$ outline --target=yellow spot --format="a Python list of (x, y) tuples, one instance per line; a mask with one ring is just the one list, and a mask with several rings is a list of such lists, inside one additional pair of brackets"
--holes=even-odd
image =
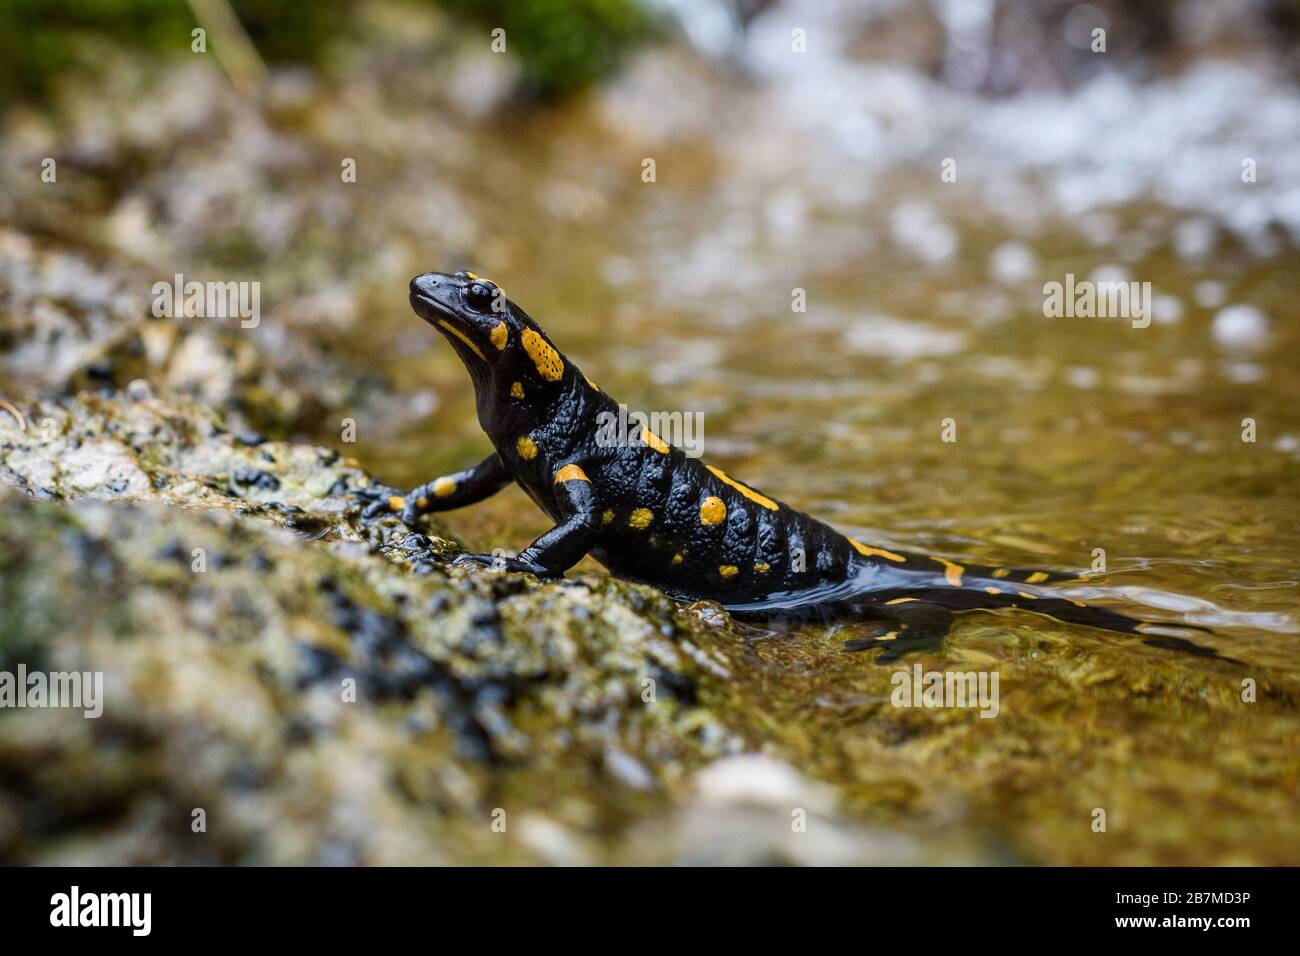
[(876, 639), (880, 641), (891, 641), (896, 639), (898, 635), (898, 631), (890, 631)]
[(405, 498), (401, 496), (390, 496), (388, 500), (389, 509), (393, 511), (402, 511), (405, 507)]
[(904, 557), (893, 552), (865, 545), (852, 538), (848, 539), (857, 551), (865, 556), (876, 556), (883, 557), (891, 561), (902, 562), (906, 560)]
[(440, 477), (433, 482), (432, 489), (435, 496), (440, 498), (447, 497), (454, 493), (457, 486), (455, 481), (448, 477)]
[(641, 433), (641, 442), (662, 454), (669, 454), (670, 446), (654, 433), (647, 428), (643, 427)]
[(423, 510), (427, 508), (429, 503), (427, 497), (423, 496), (419, 496), (416, 501), (417, 509)]
[(725, 472), (712, 466), (706, 466), (710, 472), (726, 484), (740, 492), (745, 497), (753, 502), (771, 510), (776, 511), (779, 507), (776, 502), (749, 488), (728, 476)]
[(608, 525), (614, 520), (615, 514), (613, 510), (607, 509), (601, 513), (601, 521), (603, 525)]
[(1037, 599), (1035, 595), (1022, 592), (1017, 592), (1019, 597), (1026, 599), (1033, 600)]
[(511, 391), (512, 398), (523, 399), (525, 396), (524, 388), (521, 382), (516, 381), (512, 384)]
[(559, 353), (534, 330), (526, 328), (523, 332), (521, 338), (524, 349), (534, 363), (540, 376), (547, 381), (558, 382), (563, 377), (564, 365)]
[(755, 571), (761, 573), (765, 573), (770, 570), (770, 564), (759, 562), (761, 563), (755, 563), (754, 568)]
[(944, 576), (948, 584), (954, 587), (960, 587), (962, 583), (962, 575), (965, 569), (960, 565), (949, 561), (943, 558), (931, 556), (931, 559), (943, 565), (945, 569)]
[(478, 346), (461, 331), (453, 325), (445, 320), (439, 319), (437, 323), (459, 339), (481, 359), (486, 360), (485, 356)]
[(1079, 607), (1084, 608), (1088, 606), (1085, 602), (1075, 599), (1068, 599), (1072, 605)]
[(730, 578), (738, 573), (738, 567), (734, 565), (723, 565), (719, 567), (719, 574), (725, 578)]
[(562, 483), (575, 480), (589, 482), (589, 479), (581, 467), (571, 464), (563, 467), (556, 472), (554, 478), (555, 483)]
[(584, 374), (583, 377), (587, 384), (594, 390), (599, 392), (601, 389)]
[(678, 565), (682, 564), (684, 559), (682, 553), (678, 553), (673, 556), (672, 561), (672, 565)]
[(492, 330), (489, 337), (493, 345), (499, 350), (504, 350), (508, 341), (508, 329), (504, 321), (500, 321)]
[(475, 273), (466, 270), (466, 274), (470, 279), (490, 282), (492, 280), (488, 280), (481, 276)]
[(1004, 568), (998, 568), (992, 572), (992, 577), (997, 578), (1005, 578), (1010, 574), (1009, 570)]
[(518, 453), (524, 460), (530, 460), (537, 456), (538, 450), (536, 444), (529, 436), (522, 436), (517, 439), (516, 447)]
[(654, 514), (650, 509), (644, 508), (637, 508), (628, 516), (628, 525), (633, 528), (639, 530), (643, 530), (649, 526), (654, 519)]
[(1001, 589), (994, 587), (985, 587), (984, 589), (986, 593), (993, 595), (1001, 594), (1002, 593)]
[(919, 599), (912, 597), (901, 597), (885, 602), (886, 605), (896, 605), (905, 603), (918, 601)]
[(726, 507), (722, 500), (713, 496), (709, 496), (702, 503), (700, 507), (700, 520), (702, 525), (709, 526), (721, 523), (726, 517)]
[(1037, 583), (1048, 580), (1049, 575), (1047, 573), (1039, 571), (1040, 572), (1035, 572), (1026, 578), (1026, 583)]

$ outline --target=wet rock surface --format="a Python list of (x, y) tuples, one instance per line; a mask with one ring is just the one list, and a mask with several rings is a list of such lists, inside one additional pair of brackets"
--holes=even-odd
[[(638, 771), (637, 789), (660, 792), (694, 764), (739, 744), (692, 701), (699, 667), (677, 647), (684, 630), (666, 599), (597, 580), (552, 585), (443, 568), (455, 546), (434, 531), (411, 533), (390, 517), (363, 527), (343, 492), (366, 485), (366, 477), (331, 450), (247, 440), (223, 430), (212, 413), (193, 403), (118, 395), (29, 407), (26, 432), (11, 416), (0, 428), (0, 466), (11, 487), (0, 506), (7, 622), (0, 648), (7, 665), (105, 672), (105, 712), (99, 720), (60, 710), (9, 711), (0, 721), (1, 856), (22, 862), (428, 862), (529, 856), (515, 841), (493, 838), (492, 809), (513, 809), (512, 788), (547, 789), (573, 823), (593, 826), (590, 788), (620, 786), (603, 768), (612, 755)], [(195, 809), (206, 811), (207, 834), (190, 832)], [(642, 683), (654, 680), (654, 703), (642, 703)]]

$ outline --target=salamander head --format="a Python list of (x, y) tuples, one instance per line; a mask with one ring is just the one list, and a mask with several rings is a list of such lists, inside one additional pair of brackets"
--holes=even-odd
[(469, 371), (481, 401), (485, 399), (535, 402), (560, 389), (569, 365), (547, 339), (535, 322), (520, 308), (509, 300), (495, 283), (468, 271), (451, 274), (430, 272), (415, 277), (410, 284), (410, 302), (415, 312), (445, 335)]

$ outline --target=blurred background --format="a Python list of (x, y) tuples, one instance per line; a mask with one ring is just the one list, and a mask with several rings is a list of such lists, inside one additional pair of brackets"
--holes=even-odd
[[(625, 0), (537, 3), (14, 2), (5, 6), (0, 77), (5, 103), (0, 215), (11, 229), (5, 268), (7, 307), (33, 325), (9, 327), (3, 367), (6, 391), (141, 378), (194, 393), (274, 436), (333, 436), (344, 414), (360, 421), (361, 458), (401, 485), (476, 454), (481, 444), (462, 370), (405, 306), (405, 281), (418, 271), (466, 267), (498, 279), (597, 380), (613, 379), (638, 407), (704, 409), (714, 441), (733, 455), (763, 452), (755, 482), (812, 455), (800, 493), (835, 508), (869, 490), (906, 507), (918, 473), (984, 509), (1051, 493), (1056, 482), (1106, 484), (1143, 429), (1155, 429), (1162, 454), (1185, 455), (1249, 413), (1272, 418), (1265, 443), (1295, 452), (1295, 404), (1286, 399), (1299, 199), (1296, 3), (1171, 0), (1141, 5), (1067, 2), (641, 3)], [(147, 283), (177, 274), (261, 281), (265, 322), (259, 330), (146, 321)], [(1099, 321), (1041, 321), (1042, 285), (1066, 275), (1153, 282), (1157, 328), (1142, 332)], [(916, 423), (965, 414), (996, 443), (999, 467), (942, 481), (946, 449), (909, 437)], [(82, 295), (97, 282), (115, 282), (122, 297), (61, 320), (30, 304)], [(58, 269), (16, 254), (45, 239), (67, 254)], [(1180, 490), (1221, 493), (1226, 475), (1192, 470)], [(191, 52), (191, 29), (207, 28), (207, 53)], [(808, 312), (791, 313), (792, 289), (806, 290)], [(57, 162), (57, 184), (39, 176), (45, 158)], [(656, 160), (656, 182), (642, 182), (643, 159)], [(491, 51), (492, 30), (504, 29), (506, 53)], [(356, 183), (342, 181), (343, 160), (355, 161)]]
[[(0, 11), (0, 394), (10, 400), (61, 397), (142, 382), (216, 407), (233, 428), (339, 448), (342, 420), (357, 422), (351, 455), (383, 481), (403, 488), (480, 459), (486, 449), (462, 366), (406, 305), (406, 281), (419, 271), (470, 269), (495, 279), (593, 379), (634, 408), (704, 411), (707, 458), (793, 504), (892, 545), (1001, 564), (1088, 567), (1098, 546), (1110, 555), (1104, 593), (1223, 630), (1221, 651), (1269, 669), (1289, 704), (1277, 722), (1207, 744), (1232, 715), (1187, 712), (1206, 680), (1202, 662), (1098, 641), (1090, 674), (1063, 672), (1023, 705), (1043, 716), (1086, 696), (1129, 739), (1095, 771), (1112, 783), (1147, 748), (1169, 764), (1136, 787), (1167, 826), (1128, 855), (1062, 836), (1060, 816), (1020, 831), (1018, 849), (1029, 858), (1097, 862), (1297, 862), (1294, 761), (1270, 764), (1294, 732), (1300, 421), (1300, 306), (1300, 4), (1294, 0), (911, 0), (732, 0), (526, 0), (299, 3), (286, 0), (9, 0)], [(881, 796), (859, 777), (853, 714), (867, 675), (815, 676), (829, 636), (761, 633), (748, 646), (775, 722), (819, 729), (802, 742), (805, 765), (846, 786), (850, 803), (905, 815), (934, 754), (917, 756), (910, 780)], [(1003, 720), (966, 743), (1007, 748), (998, 767), (1025, 806), (1064, 801), (1083, 757), (1046, 716), (1027, 756), (1025, 727)], [(261, 282), (261, 325), (150, 317), (149, 287), (173, 277)], [(1043, 285), (1067, 278), (1151, 282), (1154, 321), (1043, 317)], [(444, 522), (474, 550), (523, 545), (546, 524), (522, 493), (513, 490)], [(1045, 625), (999, 618), (966, 631), (967, 660), (1006, 660), (1008, 627), (1029, 647)], [(1168, 681), (1154, 710), (1126, 680), (1155, 672)], [(955, 743), (949, 771), (980, 761)], [(957, 444), (938, 440), (944, 418), (958, 422)], [(807, 311), (791, 311), (793, 290), (805, 291)]]

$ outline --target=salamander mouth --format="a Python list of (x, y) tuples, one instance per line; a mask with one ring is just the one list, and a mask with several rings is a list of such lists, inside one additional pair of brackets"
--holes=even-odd
[(457, 314), (447, 306), (433, 298), (421, 292), (411, 291), (409, 295), (409, 301), (413, 310), (422, 318), (431, 324), (436, 324), (440, 319), (455, 322), (459, 321)]
[(430, 296), (413, 290), (408, 294), (411, 305), (416, 314), (445, 334), (456, 350), (464, 355), (466, 350), (483, 362), (487, 361), (483, 348), (472, 338), (472, 332), (456, 311)]

